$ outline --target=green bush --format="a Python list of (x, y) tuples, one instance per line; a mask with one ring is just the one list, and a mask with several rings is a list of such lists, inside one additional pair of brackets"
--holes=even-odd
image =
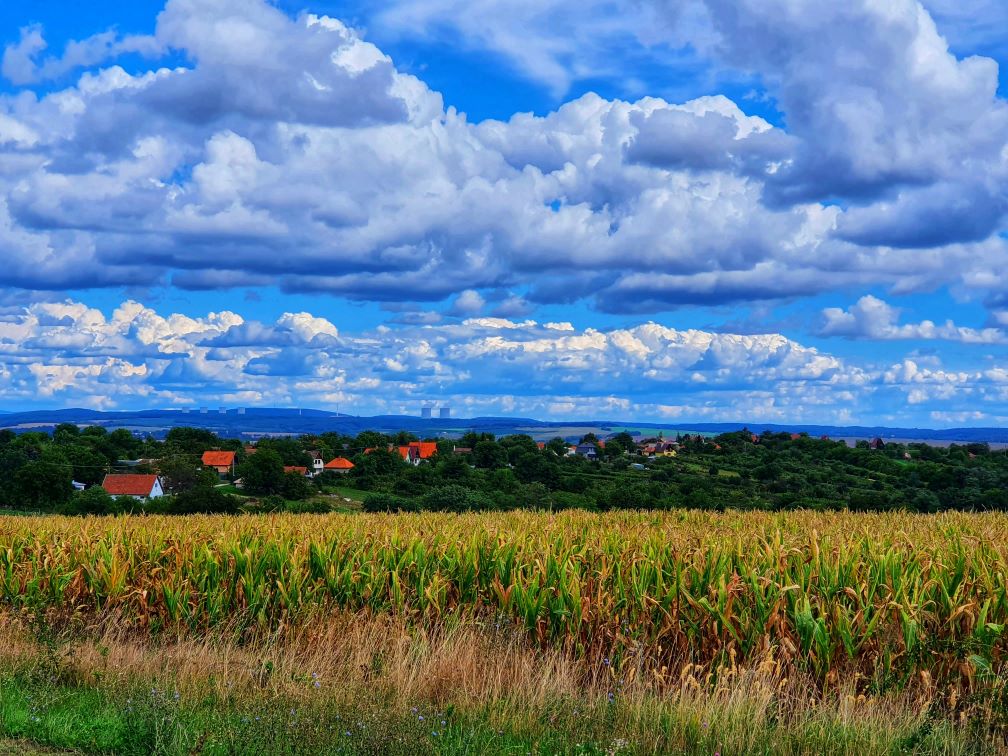
[(364, 500), (362, 506), (365, 512), (373, 513), (405, 511), (415, 511), (418, 507), (411, 501), (390, 493), (382, 492), (369, 494)]
[(331, 512), (331, 506), (325, 500), (317, 499), (311, 499), (309, 500), (285, 501), (283, 509), (284, 511), (297, 514), (319, 514)]
[(168, 511), (173, 514), (212, 513), (234, 513), (238, 511), (241, 499), (233, 495), (227, 494), (215, 488), (201, 486), (183, 492), (173, 497), (173, 500), (167, 503)]
[(456, 484), (450, 484), (433, 489), (421, 499), (421, 509), (433, 511), (458, 512), (487, 509), (492, 507), (492, 502), (485, 496), (478, 492)]
[(57, 505), (56, 510), (58, 514), (75, 516), (90, 515), (100, 515), (123, 511), (127, 505), (117, 501), (100, 486), (93, 486), (83, 491), (75, 492), (71, 498)]

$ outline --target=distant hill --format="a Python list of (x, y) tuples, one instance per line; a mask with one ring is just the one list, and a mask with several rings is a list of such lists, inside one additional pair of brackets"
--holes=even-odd
[(805, 432), (814, 437), (906, 439), (950, 443), (979, 441), (1008, 444), (1008, 428), (969, 428), (937, 429), (872, 426), (791, 425), (763, 423), (660, 423), (587, 420), (542, 421), (529, 418), (488, 417), (440, 419), (401, 415), (355, 416), (313, 409), (267, 408), (230, 409), (223, 413), (219, 411), (148, 410), (128, 412), (108, 412), (79, 408), (63, 409), (0, 413), (0, 428), (10, 428), (19, 432), (49, 429), (62, 422), (126, 429), (162, 438), (171, 427), (192, 426), (205, 428), (223, 436), (253, 438), (265, 435), (294, 435), (332, 431), (353, 435), (367, 429), (385, 432), (408, 431), (421, 435), (455, 436), (472, 430), (502, 435), (521, 431), (543, 439), (557, 434), (570, 439), (588, 432), (606, 433), (624, 429), (643, 434), (663, 432), (667, 435), (679, 432), (720, 433), (747, 428), (753, 432)]

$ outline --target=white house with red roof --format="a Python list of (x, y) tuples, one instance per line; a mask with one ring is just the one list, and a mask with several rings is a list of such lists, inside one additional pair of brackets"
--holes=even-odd
[(130, 497), (141, 500), (158, 498), (164, 495), (163, 487), (160, 479), (157, 475), (149, 474), (107, 474), (104, 479), (102, 485), (105, 491), (115, 498), (124, 497)]

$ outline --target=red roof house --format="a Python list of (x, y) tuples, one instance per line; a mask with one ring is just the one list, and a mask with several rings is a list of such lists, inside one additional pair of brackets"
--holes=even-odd
[(302, 475), (306, 475), (308, 470), (306, 466), (284, 466), (284, 473), (293, 473)]
[(159, 476), (151, 474), (107, 474), (104, 479), (101, 487), (113, 497), (127, 496), (139, 499), (157, 498), (165, 495)]
[(349, 460), (343, 457), (337, 457), (325, 465), (325, 470), (331, 470), (340, 473), (345, 474), (356, 466)]
[(202, 456), (202, 464), (206, 467), (213, 468), (220, 474), (226, 474), (233, 473), (235, 458), (235, 452), (229, 451), (212, 450), (204, 452)]
[(420, 461), (429, 459), (437, 454), (437, 442), (424, 442), (414, 441), (406, 445), (398, 447), (398, 451), (403, 460), (412, 464), (417, 465)]

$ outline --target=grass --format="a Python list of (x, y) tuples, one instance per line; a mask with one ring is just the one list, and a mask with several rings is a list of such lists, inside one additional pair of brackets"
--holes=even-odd
[(395, 618), (366, 615), (339, 615), (300, 629), (237, 641), (226, 632), (153, 639), (111, 616), (96, 624), (44, 631), (23, 616), (6, 616), (0, 634), (0, 736), (86, 753), (157, 754), (331, 753), (560, 754), (751, 754), (994, 753), (1003, 742), (977, 718), (960, 722), (935, 714), (934, 701), (924, 689), (879, 695), (845, 693), (811, 698), (807, 679), (784, 677), (770, 659), (753, 668), (725, 668), (716, 676), (690, 669), (659, 692), (644, 681), (591, 674), (590, 664), (554, 650), (535, 649), (518, 633), (468, 621), (422, 629)]
[(335, 493), (341, 497), (348, 499), (358, 504), (362, 503), (366, 497), (370, 495), (374, 492), (371, 492), (344, 486), (337, 486), (332, 488)]
[(219, 483), (214, 487), (224, 493), (234, 495), (243, 498), (249, 498), (249, 495), (241, 489), (237, 488), (233, 483)]

